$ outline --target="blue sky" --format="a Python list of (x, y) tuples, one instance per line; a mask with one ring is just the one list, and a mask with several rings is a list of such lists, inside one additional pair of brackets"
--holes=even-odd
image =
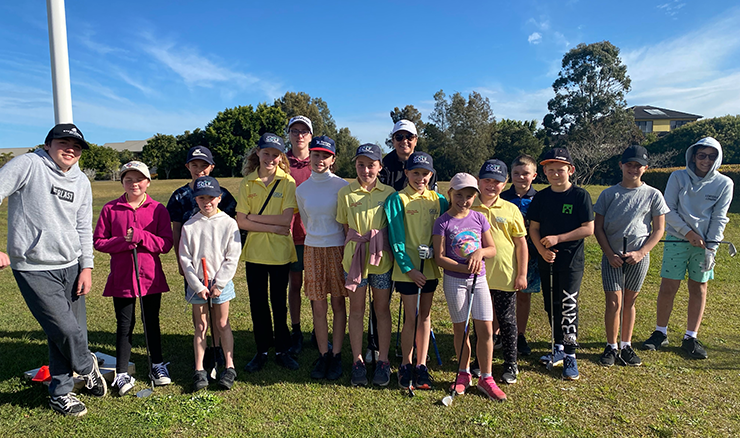
[[(608, 40), (620, 48), (634, 88), (627, 96), (629, 105), (654, 105), (710, 117), (740, 112), (740, 8), (735, 1), (648, 0), (615, 2), (567, 1), (520, 1), (514, 2), (468, 1), (344, 2), (168, 1), (132, 1), (66, 0), (66, 5), (74, 120), (90, 142), (103, 143), (147, 138), (156, 133), (176, 134), (204, 126), (224, 108), (272, 101), (287, 91), (303, 91), (325, 100), (339, 126), (347, 126), (361, 142), (383, 142), (391, 128), (389, 110), (412, 103), (427, 117), (433, 107), (433, 94), (442, 88), (447, 94), (478, 92), (489, 98), (496, 118), (543, 120), (563, 54), (579, 43)], [(0, 147), (30, 147), (41, 142), (53, 123), (50, 65), (45, 1), (2, 2), (0, 14)]]

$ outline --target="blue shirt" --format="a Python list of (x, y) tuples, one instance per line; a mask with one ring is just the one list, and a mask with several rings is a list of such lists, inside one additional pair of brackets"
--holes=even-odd
[[(169, 213), (172, 222), (186, 223), (188, 219), (198, 212), (199, 208), (192, 191), (188, 183), (174, 191), (169, 200), (166, 207)], [(222, 211), (232, 218), (236, 216), (236, 207), (237, 203), (235, 199), (228, 190), (222, 187), (221, 189), (222, 197), (218, 207)]]

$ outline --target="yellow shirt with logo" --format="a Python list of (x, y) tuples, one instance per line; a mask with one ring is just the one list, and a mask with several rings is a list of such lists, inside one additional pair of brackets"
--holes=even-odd
[[(294, 179), (281, 169), (277, 168), (275, 176), (269, 185), (265, 187), (256, 170), (245, 177), (240, 184), (236, 211), (246, 215), (259, 213), (265, 200), (275, 184), (279, 184), (262, 213), (264, 215), (281, 215), (285, 209), (293, 209), (294, 213), (298, 211), (295, 194), (296, 186)], [(268, 232), (262, 232), (248, 231), (246, 242), (239, 261), (269, 265), (281, 265), (297, 261), (296, 251), (292, 237)]]
[(518, 267), (513, 239), (526, 236), (526, 229), (523, 217), (517, 206), (510, 202), (497, 197), (496, 201), (489, 208), (482, 204), (478, 198), (475, 199), (472, 209), (482, 213), (489, 221), (496, 251), (496, 257), (486, 259), (486, 272), (489, 289), (515, 292), (514, 285)]
[[(349, 185), (342, 187), (338, 193), (337, 215), (336, 219), (340, 224), (345, 224), (362, 235), (373, 229), (379, 230), (387, 227), (387, 220), (383, 209), (386, 198), (394, 192), (392, 188), (383, 184), (378, 180), (372, 190), (368, 191), (360, 186), (358, 181), (354, 180)], [(369, 265), (369, 248), (366, 252), (366, 262), (362, 272), (362, 279), (367, 278), (368, 274), (384, 274), (392, 269), (393, 261), (392, 254), (384, 250), (379, 266)], [(352, 259), (357, 243), (351, 240), (345, 246), (342, 264), (345, 272), (349, 272)]]

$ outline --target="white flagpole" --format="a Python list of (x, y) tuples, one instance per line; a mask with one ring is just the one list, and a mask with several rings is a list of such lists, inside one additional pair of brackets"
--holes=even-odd
[(47, 7), (51, 65), (55, 124), (66, 123), (73, 123), (72, 105), (67, 40), (66, 21), (64, 0), (47, 0)]

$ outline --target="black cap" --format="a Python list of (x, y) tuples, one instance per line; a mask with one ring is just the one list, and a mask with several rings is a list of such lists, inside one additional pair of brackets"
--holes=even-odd
[(195, 146), (189, 149), (186, 164), (192, 161), (197, 159), (205, 161), (211, 165), (215, 165), (212, 155), (211, 151), (207, 147), (198, 145), (200, 146)]
[(561, 148), (557, 147), (551, 149), (547, 151), (539, 165), (544, 165), (550, 162), (560, 162), (568, 164), (573, 165), (573, 162), (569, 153), (566, 148)]
[(622, 155), (621, 162), (623, 164), (630, 162), (636, 162), (643, 166), (648, 166), (648, 154), (647, 149), (639, 145), (631, 145), (626, 149)]
[(481, 168), (479, 174), (479, 179), (494, 179), (500, 182), (504, 182), (507, 181), (508, 175), (508, 169), (506, 165), (503, 161), (496, 159), (492, 159), (486, 161)]
[(382, 152), (380, 148), (377, 144), (367, 143), (359, 146), (353, 159), (355, 159), (359, 156), (365, 156), (375, 161), (382, 161)]
[(328, 152), (336, 156), (336, 146), (334, 140), (327, 136), (320, 136), (312, 138), (312, 139), (309, 145), (309, 150), (314, 151), (312, 150), (323, 151)]
[(406, 162), (405, 167), (406, 170), (411, 170), (419, 168), (434, 172), (433, 163), (433, 159), (429, 154), (425, 152), (418, 151), (411, 154)]
[(283, 139), (279, 136), (275, 134), (271, 133), (264, 133), (260, 138), (258, 142), (258, 149), (275, 148), (280, 150), (281, 152), (285, 151), (285, 145)]
[(208, 176), (203, 176), (196, 179), (194, 183), (193, 195), (194, 197), (201, 196), (211, 196), (216, 197), (221, 196), (221, 190), (220, 186), (218, 182), (215, 178)]
[(51, 129), (47, 135), (44, 144), (50, 144), (53, 139), (69, 138), (73, 138), (77, 140), (80, 144), (83, 149), (89, 149), (89, 144), (86, 142), (82, 133), (74, 124), (58, 124), (53, 128)]

